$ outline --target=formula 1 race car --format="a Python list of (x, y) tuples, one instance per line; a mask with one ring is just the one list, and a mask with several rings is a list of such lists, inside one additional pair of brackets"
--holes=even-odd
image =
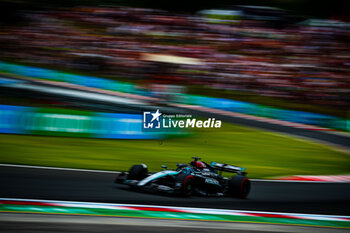
[[(193, 157), (194, 160), (188, 164), (177, 164), (176, 170), (168, 170), (166, 166), (162, 165), (163, 171), (155, 173), (149, 173), (146, 164), (136, 165), (131, 167), (128, 173), (123, 172), (118, 175), (115, 182), (121, 184), (125, 184), (136, 190), (148, 192), (164, 193), (185, 196), (195, 195), (206, 196), (228, 196), (240, 198), (245, 198), (249, 195), (251, 185), (249, 180), (246, 176), (245, 168), (219, 163), (213, 162), (209, 164), (203, 162), (197, 157)], [(237, 173), (231, 178), (223, 177), (222, 174), (223, 170), (224, 172)]]

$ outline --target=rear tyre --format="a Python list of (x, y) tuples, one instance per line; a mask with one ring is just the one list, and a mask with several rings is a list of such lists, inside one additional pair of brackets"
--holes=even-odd
[(239, 175), (237, 175), (232, 177), (228, 184), (229, 192), (232, 197), (235, 197), (245, 199), (248, 195), (250, 193), (251, 185), (250, 180), (245, 176)]
[(148, 176), (148, 170), (146, 165), (133, 165), (130, 169), (127, 178), (129, 180), (141, 180)]
[(175, 182), (176, 184), (180, 183), (181, 185), (179, 189), (179, 195), (182, 196), (187, 197), (191, 196), (193, 189), (194, 181), (194, 177), (191, 175), (185, 174), (181, 174), (177, 176)]

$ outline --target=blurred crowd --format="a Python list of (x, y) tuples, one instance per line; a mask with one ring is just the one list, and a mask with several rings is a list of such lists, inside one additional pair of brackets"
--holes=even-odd
[[(349, 27), (321, 26), (313, 26), (297, 23), (277, 27), (266, 20), (239, 19), (235, 22), (225, 23), (212, 23), (200, 15), (174, 14), (159, 10), (121, 7), (100, 8), (81, 7), (69, 9), (58, 9), (46, 11), (24, 12), (25, 22), (0, 28), (0, 59), (11, 59), (55, 67), (95, 73), (110, 77), (120, 77), (142, 85), (154, 83), (203, 86), (219, 90), (243, 91), (258, 95), (297, 100), (313, 104), (339, 106), (349, 108), (350, 76), (350, 32)], [(193, 58), (200, 62), (195, 64), (176, 62), (151, 62), (143, 59), (144, 54), (162, 54)]]

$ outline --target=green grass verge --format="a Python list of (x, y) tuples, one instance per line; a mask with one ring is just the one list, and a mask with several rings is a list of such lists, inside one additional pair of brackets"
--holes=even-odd
[(148, 164), (151, 171), (160, 170), (160, 165), (164, 164), (171, 168), (175, 168), (176, 163), (184, 163), (189, 162), (192, 156), (201, 156), (206, 162), (215, 161), (246, 167), (251, 178), (265, 178), (279, 176), (301, 174), (341, 174), (350, 173), (350, 155), (342, 153), (321, 145), (249, 128), (241, 127), (223, 122), (222, 129), (197, 129), (192, 136), (162, 140), (114, 140), (35, 136), (0, 134), (0, 163), (7, 163), (76, 168), (112, 170), (128, 170), (131, 165), (138, 164), (142, 162)]

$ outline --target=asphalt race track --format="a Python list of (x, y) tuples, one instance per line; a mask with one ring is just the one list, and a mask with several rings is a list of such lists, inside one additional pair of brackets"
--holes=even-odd
[(350, 183), (329, 183), (275, 182), (253, 181), (251, 195), (245, 200), (235, 199), (227, 197), (195, 197), (185, 198), (142, 193), (135, 192), (122, 185), (114, 184), (114, 179), (116, 175), (113, 173), (104, 173), (58, 170), (0, 166), (0, 197), (5, 198), (17, 198), (36, 199), (97, 202), (154, 205), (232, 209), (243, 210), (289, 212), (321, 214), (350, 215)]

